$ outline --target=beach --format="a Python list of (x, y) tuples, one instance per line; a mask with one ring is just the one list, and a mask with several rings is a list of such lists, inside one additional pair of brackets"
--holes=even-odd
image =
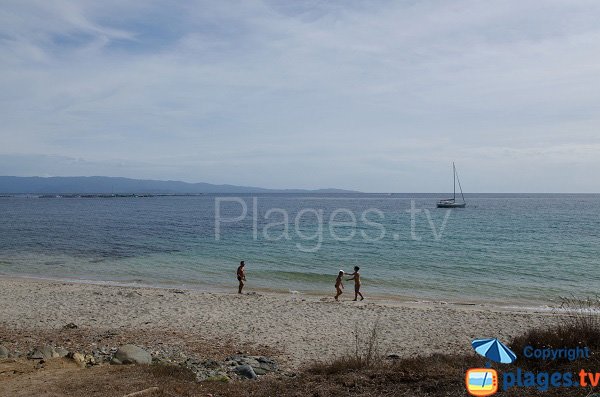
[(463, 353), (471, 351), (470, 340), (481, 337), (497, 337), (505, 341), (532, 328), (541, 328), (554, 320), (550, 312), (475, 304), (457, 304), (438, 302), (395, 301), (383, 298), (367, 299), (362, 302), (353, 302), (347, 291), (337, 303), (329, 296), (252, 292), (241, 295), (229, 293), (188, 290), (126, 287), (16, 278), (0, 278), (0, 323), (6, 340), (0, 341), (10, 349), (25, 349), (42, 342), (45, 334), (56, 344), (64, 341), (64, 333), (57, 336), (68, 324), (75, 324), (80, 338), (86, 341), (85, 334), (93, 335), (86, 343), (102, 344), (102, 338), (92, 339), (99, 335), (118, 335), (119, 342), (134, 343), (150, 348), (188, 343), (260, 350), (267, 350), (286, 367), (293, 369), (315, 361), (325, 361), (353, 351), (355, 331), (365, 336), (377, 324), (382, 352), (403, 357), (423, 356), (435, 353)]

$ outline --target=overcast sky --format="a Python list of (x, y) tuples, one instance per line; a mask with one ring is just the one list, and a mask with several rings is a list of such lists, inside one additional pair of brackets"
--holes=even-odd
[(451, 162), (455, 159), (465, 192), (600, 192), (600, 0), (414, 1), (283, 0), (279, 1), (51, 1), (3, 0), (0, 6), (0, 175), (102, 175), (289, 188), (338, 187), (365, 191), (436, 192), (452, 190)]

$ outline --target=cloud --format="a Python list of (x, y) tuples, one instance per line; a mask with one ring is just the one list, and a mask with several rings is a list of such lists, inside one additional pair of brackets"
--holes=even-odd
[[(597, 103), (600, 99), (600, 28), (597, 24), (600, 4), (590, 1), (548, 1), (542, 10), (538, 4), (513, 0), (492, 3), (472, 1), (372, 2), (308, 1), (296, 2), (275, 1), (203, 2), (105, 1), (8, 2), (0, 12), (0, 105), (2, 152), (6, 155), (43, 155), (86, 159), (86, 166), (56, 167), (77, 174), (109, 172), (132, 177), (165, 178), (274, 187), (306, 187), (335, 186), (373, 191), (436, 191), (446, 182), (448, 163), (454, 159), (461, 161), (470, 190), (494, 189), (490, 179), (507, 191), (556, 190), (600, 191), (600, 182), (590, 177), (600, 170)], [(567, 171), (559, 182), (545, 174), (554, 166)], [(11, 168), (16, 174), (35, 173), (35, 165)], [(521, 182), (509, 177), (516, 172), (524, 174)], [(574, 172), (588, 183), (574, 183)], [(125, 166), (113, 168), (115, 161)]]

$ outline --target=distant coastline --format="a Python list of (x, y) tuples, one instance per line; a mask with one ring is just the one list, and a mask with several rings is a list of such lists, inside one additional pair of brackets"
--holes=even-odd
[(98, 176), (46, 177), (32, 176), (34, 177), (0, 176), (0, 195), (28, 194), (55, 195), (131, 195), (139, 194), (148, 195), (181, 195), (215, 193), (238, 193), (242, 194), (253, 193), (361, 193), (357, 191), (332, 188), (316, 189), (271, 189), (258, 187), (223, 184), (197, 183), (190, 183), (181, 181), (137, 179), (118, 177)]

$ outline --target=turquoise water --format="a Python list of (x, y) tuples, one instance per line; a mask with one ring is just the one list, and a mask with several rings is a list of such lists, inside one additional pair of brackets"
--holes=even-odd
[[(355, 265), (361, 266), (365, 294), (390, 295), (430, 300), (477, 301), (544, 304), (565, 295), (596, 296), (600, 284), (600, 195), (507, 195), (477, 194), (467, 195), (468, 208), (449, 210), (435, 208), (435, 201), (445, 195), (434, 194), (353, 194), (323, 195), (267, 194), (254, 196), (220, 196), (117, 198), (56, 198), (0, 197), (2, 220), (0, 224), (0, 274), (206, 289), (217, 288), (235, 288), (235, 270), (240, 260), (247, 261), (248, 287), (330, 294), (339, 268), (349, 271)], [(331, 215), (337, 210), (334, 220), (350, 222), (344, 225), (332, 224)], [(215, 222), (216, 207), (220, 208), (221, 219), (228, 222)], [(215, 238), (216, 223), (220, 225), (220, 239)], [(247, 208), (247, 215), (240, 220), (243, 211), (241, 200)]]

